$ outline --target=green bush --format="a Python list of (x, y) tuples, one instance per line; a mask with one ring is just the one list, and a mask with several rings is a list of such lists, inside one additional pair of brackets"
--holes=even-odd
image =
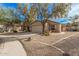
[(0, 33), (3, 33), (4, 31), (1, 27), (0, 29)]
[(49, 36), (49, 32), (44, 32), (45, 37), (46, 36)]
[(13, 30), (14, 34), (15, 33), (19, 32), (17, 30)]
[(26, 30), (25, 28), (24, 32), (28, 32), (27, 28)]

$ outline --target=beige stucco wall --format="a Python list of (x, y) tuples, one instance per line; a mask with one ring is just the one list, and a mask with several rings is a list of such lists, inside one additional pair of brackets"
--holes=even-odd
[(61, 29), (62, 31), (61, 27), (61, 24), (56, 24), (56, 28), (57, 32), (62, 32)]
[(5, 25), (0, 25), (0, 28), (3, 28), (4, 26)]
[(45, 31), (49, 31), (49, 24), (47, 23), (45, 23)]
[[(55, 30), (56, 28), (55, 32), (61, 32), (66, 29), (63, 27), (63, 29), (61, 24), (49, 21), (49, 22), (45, 24), (45, 31), (49, 31), (49, 23), (51, 25), (55, 25)], [(32, 32), (42, 33), (42, 27), (43, 29), (41, 22), (36, 22), (32, 24)]]
[(62, 32), (62, 25), (61, 24), (50, 21), (47, 22), (51, 25), (55, 25), (55, 29), (57, 30), (54, 31), (58, 32)]

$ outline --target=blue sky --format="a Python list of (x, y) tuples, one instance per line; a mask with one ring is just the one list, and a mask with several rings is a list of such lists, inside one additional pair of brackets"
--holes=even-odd
[(79, 15), (79, 3), (73, 3), (71, 7), (71, 10), (70, 10), (68, 15), (70, 16)]
[[(73, 3), (71, 7), (71, 9), (68, 14), (68, 16), (70, 16), (79, 15), (79, 4), (77, 3)], [(0, 7), (4, 7), (11, 8), (17, 8), (17, 3), (0, 3)], [(51, 9), (50, 7), (49, 11), (50, 13), (50, 9)]]
[(15, 3), (0, 3), (0, 7), (12, 8), (17, 8), (17, 4)]

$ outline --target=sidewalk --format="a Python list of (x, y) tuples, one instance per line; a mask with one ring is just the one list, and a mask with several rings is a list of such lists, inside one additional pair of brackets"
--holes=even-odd
[[(11, 35), (0, 35), (0, 39), (4, 40), (5, 41), (5, 43), (3, 41), (2, 44), (1, 44), (2, 46), (0, 46), (0, 56), (26, 56), (27, 55), (25, 50), (22, 45), (17, 39), (27, 38), (27, 37), (35, 35), (35, 34), (30, 34), (28, 35), (27, 33), (21, 33), (22, 35), (18, 34), (13, 35), (11, 34)], [(4, 47), (2, 47), (4, 45)], [(4, 44), (3, 43), (4, 43)]]
[[(2, 43), (2, 46), (0, 46), (0, 56), (26, 56), (26, 53), (23, 47), (19, 41), (17, 40), (13, 41), (9, 41), (4, 43), (4, 47), (2, 47), (3, 45)], [(10, 39), (11, 39), (11, 38), (10, 37)]]

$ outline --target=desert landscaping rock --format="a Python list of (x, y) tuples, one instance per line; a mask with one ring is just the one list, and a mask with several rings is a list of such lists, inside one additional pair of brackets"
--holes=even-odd
[(37, 41), (33, 41), (35, 40), (27, 42), (26, 41), (22, 41), (25, 46), (27, 53), (28, 56), (50, 56), (54, 55), (54, 56), (58, 55), (62, 55), (62, 53), (54, 48), (46, 45), (41, 44)]

